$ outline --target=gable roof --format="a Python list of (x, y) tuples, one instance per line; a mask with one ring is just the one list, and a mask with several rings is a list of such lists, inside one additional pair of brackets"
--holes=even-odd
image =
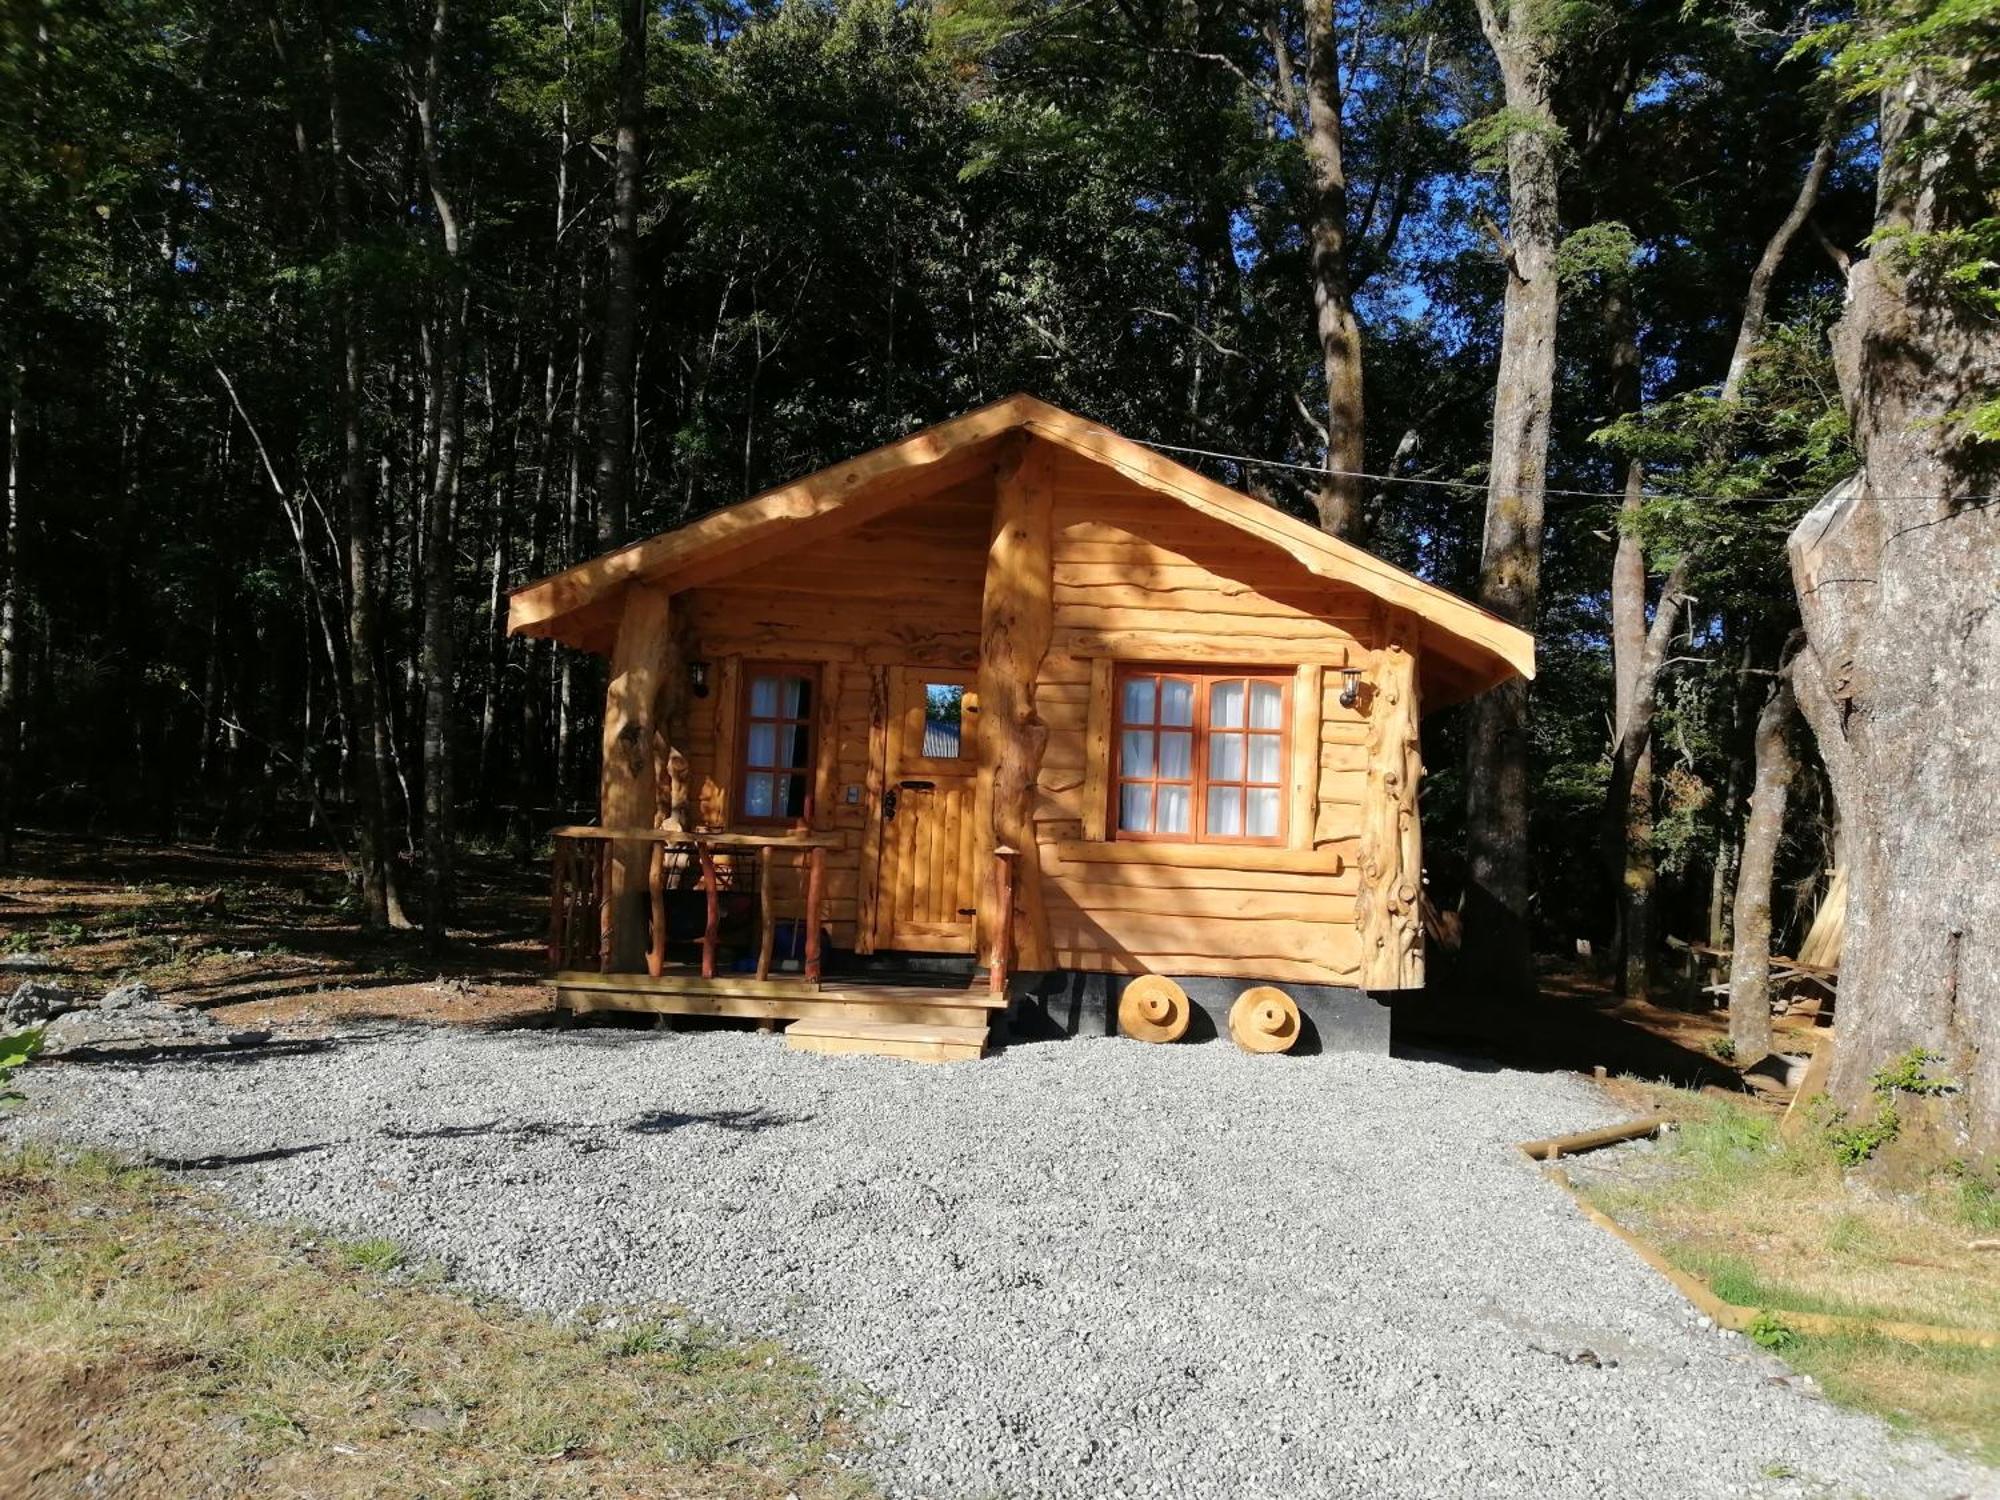
[(675, 590), (714, 580), (773, 554), (874, 518), (973, 474), (1007, 433), (1024, 431), (1116, 472), (1135, 484), (1272, 545), (1317, 576), (1356, 588), (1423, 620), (1422, 650), (1448, 658), (1449, 701), (1485, 690), (1516, 675), (1534, 675), (1534, 641), (1527, 632), (1356, 547), (1097, 425), (1026, 394), (1016, 394), (775, 488), (675, 529), (643, 539), (511, 591), (509, 634), (551, 638), (598, 652), (609, 651), (625, 584), (641, 580)]

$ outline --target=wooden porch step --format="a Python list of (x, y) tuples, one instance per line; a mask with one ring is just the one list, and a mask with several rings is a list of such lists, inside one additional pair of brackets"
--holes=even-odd
[(785, 1031), (790, 1049), (830, 1054), (864, 1053), (927, 1062), (947, 1062), (979, 1059), (985, 1054), (987, 1027), (964, 1025), (929, 1025), (900, 1022), (859, 1021), (828, 1018), (796, 1021)]

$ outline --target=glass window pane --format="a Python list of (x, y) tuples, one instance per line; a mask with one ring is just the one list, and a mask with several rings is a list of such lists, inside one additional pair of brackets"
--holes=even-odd
[(1158, 787), (1157, 805), (1157, 831), (1162, 833), (1187, 834), (1190, 830), (1191, 787), (1163, 784)]
[(780, 680), (780, 689), (778, 697), (780, 716), (788, 718), (803, 718), (809, 711), (809, 685), (808, 680), (800, 677), (785, 677)]
[(768, 817), (773, 815), (773, 779), (769, 774), (753, 773), (746, 777), (744, 796), (744, 815), (750, 817)]
[(1259, 682), (1250, 684), (1251, 715), (1249, 727), (1274, 730), (1282, 728), (1282, 689), (1276, 684)]
[(966, 689), (959, 684), (927, 684), (925, 688), (925, 710), (923, 756), (929, 759), (958, 759), (962, 753), (963, 701)]
[(779, 703), (779, 681), (778, 677), (758, 675), (752, 677), (750, 695), (750, 713), (752, 717), (765, 718), (776, 717)]
[(1188, 732), (1162, 732), (1159, 736), (1159, 776), (1176, 780), (1189, 780), (1192, 776), (1192, 734)]
[(1209, 775), (1212, 780), (1225, 781), (1240, 781), (1244, 779), (1244, 735), (1218, 732), (1210, 737)]
[(1247, 834), (1253, 837), (1276, 837), (1279, 830), (1279, 791), (1275, 788), (1253, 788), (1247, 794)]
[(786, 753), (783, 764), (793, 767), (804, 767), (810, 763), (810, 730), (807, 724), (802, 723), (785, 727), (779, 740)]
[(1127, 723), (1151, 723), (1154, 718), (1155, 690), (1155, 679), (1148, 677), (1130, 677), (1124, 682), (1122, 718)]
[(1192, 725), (1194, 714), (1194, 683), (1188, 680), (1168, 678), (1160, 681), (1159, 719), (1162, 724), (1175, 725)]
[(1219, 836), (1240, 836), (1243, 830), (1242, 819), (1241, 788), (1217, 786), (1210, 788), (1206, 821), (1206, 833)]
[(1137, 832), (1152, 832), (1151, 813), (1151, 788), (1148, 783), (1122, 785), (1120, 791), (1120, 811), (1119, 826), (1121, 830)]
[(1282, 740), (1278, 735), (1255, 734), (1250, 736), (1249, 766), (1247, 780), (1258, 783), (1272, 784), (1280, 781), (1279, 765)]
[(746, 764), (755, 767), (768, 767), (776, 764), (776, 730), (774, 725), (753, 723), (750, 727), (747, 745)]
[(1121, 759), (1121, 775), (1148, 777), (1154, 774), (1154, 737), (1151, 731), (1126, 731), (1122, 732)]
[(1242, 680), (1213, 682), (1210, 691), (1210, 725), (1214, 727), (1240, 727), (1244, 726), (1245, 684)]
[(809, 779), (803, 775), (778, 776), (777, 805), (786, 816), (799, 817), (804, 816), (806, 798), (808, 793)]

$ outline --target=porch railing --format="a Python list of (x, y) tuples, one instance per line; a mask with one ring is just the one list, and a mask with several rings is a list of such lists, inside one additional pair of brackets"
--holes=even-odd
[[(729, 935), (725, 919), (753, 914), (754, 937), (733, 942), (746, 955), (753, 952), (755, 978), (767, 981), (778, 961), (779, 916), (775, 877), (781, 862), (789, 861), (801, 876), (799, 964), (807, 982), (820, 979), (826, 850), (840, 843), (836, 835), (765, 835), (570, 826), (554, 829), (548, 957), (554, 970), (612, 972), (637, 966), (619, 961), (619, 953), (642, 952), (645, 972), (658, 978), (668, 970), (676, 915), (692, 915), (687, 897), (699, 895), (700, 935), (679, 940), (697, 950), (701, 976), (715, 979)], [(631, 877), (642, 860), (645, 872), (643, 888)]]

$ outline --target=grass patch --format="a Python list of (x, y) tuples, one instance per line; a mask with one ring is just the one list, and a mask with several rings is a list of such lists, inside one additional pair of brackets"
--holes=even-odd
[(1891, 1194), (1855, 1182), (1844, 1169), (1841, 1143), (1822, 1130), (1783, 1138), (1774, 1116), (1751, 1105), (1697, 1094), (1663, 1091), (1662, 1101), (1681, 1122), (1656, 1150), (1643, 1174), (1578, 1162), (1577, 1185), (1597, 1207), (1658, 1246), (1677, 1265), (1701, 1277), (1726, 1301), (1769, 1311), (1750, 1336), (1820, 1382), (1830, 1396), (1971, 1449), (1988, 1462), (2000, 1462), (2000, 1351), (1902, 1344), (1874, 1336), (1827, 1338), (1806, 1335), (1785, 1322), (1789, 1311), (2000, 1330), (2000, 1260), (1967, 1244), (2000, 1218), (2000, 1191), (1988, 1180), (1946, 1163), (1925, 1183)]
[(197, 1192), (98, 1155), (63, 1158), (30, 1148), (0, 1158), (0, 1290), (9, 1314), (0, 1342), (0, 1494), (80, 1491), (93, 1474), (104, 1493), (369, 1497), (654, 1495), (852, 1500), (871, 1491), (838, 1465), (853, 1407), (775, 1343), (738, 1340), (670, 1315), (603, 1332), (567, 1326), (445, 1293), (408, 1274), (402, 1250), (384, 1239), (306, 1246), (279, 1232), (233, 1224)]

